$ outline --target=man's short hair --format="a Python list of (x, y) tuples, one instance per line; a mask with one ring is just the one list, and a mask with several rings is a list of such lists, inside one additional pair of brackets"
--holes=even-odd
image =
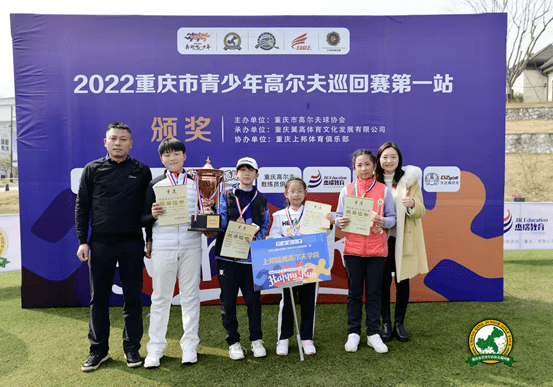
[(126, 124), (122, 122), (114, 122), (107, 127), (106, 132), (106, 134), (109, 130), (114, 129), (120, 129), (127, 130), (130, 136), (132, 137), (132, 133), (130, 127)]
[(171, 137), (166, 137), (166, 138), (162, 140), (158, 148), (158, 153), (159, 151), (160, 156), (169, 151), (182, 151), (184, 155), (185, 152), (186, 154), (185, 147), (185, 146), (183, 142), (175, 138)]

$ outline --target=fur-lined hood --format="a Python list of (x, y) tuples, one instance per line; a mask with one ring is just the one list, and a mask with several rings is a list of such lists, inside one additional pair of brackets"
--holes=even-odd
[(400, 180), (405, 180), (406, 185), (407, 187), (411, 187), (415, 182), (419, 181), (422, 177), (422, 172), (421, 168), (411, 165), (407, 165), (404, 170), (404, 174)]

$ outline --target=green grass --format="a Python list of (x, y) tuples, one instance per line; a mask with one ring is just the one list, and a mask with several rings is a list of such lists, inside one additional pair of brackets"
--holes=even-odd
[[(315, 339), (318, 353), (300, 362), (296, 343), (291, 343), (290, 353), (286, 358), (275, 355), (277, 318), (277, 305), (263, 305), (263, 328), (268, 356), (262, 359), (254, 359), (250, 350), (243, 361), (229, 360), (218, 306), (201, 306), (199, 363), (189, 366), (181, 366), (179, 341), (182, 332), (179, 307), (172, 308), (168, 334), (169, 345), (159, 369), (127, 369), (121, 348), (122, 308), (111, 307), (110, 359), (97, 370), (89, 373), (80, 372), (80, 367), (88, 354), (88, 308), (20, 309), (20, 272), (0, 274), (0, 386), (290, 386), (553, 386), (551, 373), (553, 336), (551, 332), (553, 317), (553, 254), (549, 251), (505, 252), (505, 302), (413, 303), (409, 305), (405, 326), (410, 336), (409, 343), (390, 342), (388, 354), (377, 354), (362, 341), (358, 353), (345, 353), (343, 346), (347, 338), (345, 304), (319, 304), (317, 308)], [(468, 345), (468, 334), (479, 321), (491, 318), (505, 322), (513, 334), (514, 344), (511, 354), (515, 361), (511, 368), (502, 364), (479, 364), (470, 368), (466, 361), (471, 354)], [(242, 344), (249, 350), (246, 309), (242, 305), (239, 309), (240, 330), (243, 336)], [(148, 320), (146, 316), (149, 308), (144, 308), (145, 332), (141, 354), (146, 354)]]

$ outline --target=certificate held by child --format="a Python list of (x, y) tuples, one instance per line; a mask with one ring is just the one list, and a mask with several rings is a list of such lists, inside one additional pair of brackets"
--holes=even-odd
[(372, 219), (373, 209), (373, 199), (346, 195), (344, 205), (344, 216), (349, 218), (350, 222), (347, 226), (343, 227), (343, 231), (367, 236), (370, 235), (372, 225), (373, 225)]
[(256, 224), (246, 224), (241, 222), (229, 221), (223, 242), (221, 254), (223, 256), (240, 259), (247, 259), (250, 251), (250, 244), (259, 228)]
[(331, 205), (310, 201), (305, 201), (302, 219), (299, 226), (298, 234), (303, 235), (314, 234), (324, 232), (330, 227), (330, 221), (324, 217), (331, 212)]
[(188, 210), (187, 189), (185, 185), (177, 185), (173, 186), (165, 186), (155, 187), (156, 202), (163, 207), (164, 213), (158, 217), (159, 226), (168, 226), (172, 225), (185, 224), (190, 222), (190, 219)]

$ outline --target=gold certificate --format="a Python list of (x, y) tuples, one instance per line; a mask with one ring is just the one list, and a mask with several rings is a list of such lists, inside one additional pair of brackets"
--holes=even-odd
[(368, 236), (373, 223), (372, 220), (373, 199), (346, 195), (344, 205), (344, 212), (343, 216), (349, 218), (350, 222), (347, 226), (343, 228), (343, 231)]
[(229, 221), (225, 234), (222, 246), (221, 253), (222, 256), (240, 259), (247, 259), (250, 248), (250, 243), (254, 238), (255, 233), (257, 232), (258, 226), (254, 224), (247, 224), (234, 221)]
[(187, 189), (185, 185), (177, 185), (175, 186), (167, 186), (155, 187), (156, 202), (164, 208), (164, 213), (158, 217), (159, 226), (165, 226), (185, 224), (190, 222), (188, 207), (187, 193)]
[(328, 229), (330, 225), (328, 221), (328, 227), (323, 227), (322, 225), (325, 220), (325, 216), (330, 212), (332, 207), (330, 204), (326, 204), (310, 201), (305, 201), (303, 213), (298, 234), (303, 235), (314, 234), (324, 232)]

